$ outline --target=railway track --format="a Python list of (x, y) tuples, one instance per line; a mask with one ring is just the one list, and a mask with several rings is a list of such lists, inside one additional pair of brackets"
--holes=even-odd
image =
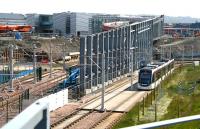
[(109, 112), (103, 112), (101, 113), (97, 111), (92, 111), (94, 112), (89, 113), (81, 119), (80, 119), (76, 121), (72, 124), (70, 125), (65, 127), (64, 129), (76, 129), (74, 128), (79, 129), (92, 129), (93, 127), (94, 126), (95, 126), (97, 121), (100, 121), (106, 117), (111, 113)]
[[(33, 81), (34, 77), (27, 77), (29, 78), (24, 78), (26, 79), (22, 78), (18, 80), (19, 79), (14, 80), (14, 85), (13, 83), (14, 87), (21, 87), (19, 86), (27, 84)], [(1, 84), (0, 87), (0, 91), (2, 91), (7, 88), (5, 87), (8, 87), (8, 83), (4, 83), (6, 84)], [(43, 78), (49, 75), (50, 73), (44, 73), (46, 74), (42, 75)], [(59, 70), (55, 70), (57, 71), (53, 71), (52, 73), (55, 74), (59, 72)]]
[[(62, 129), (60, 128), (69, 129), (98, 129), (107, 128), (105, 129), (111, 128), (115, 125), (116, 121), (117, 123), (123, 115), (127, 113), (125, 112), (115, 112), (116, 109), (125, 104), (132, 98), (137, 98), (136, 96), (142, 95), (140, 94), (142, 93), (137, 91), (127, 99), (122, 102), (121, 102), (116, 106), (108, 111), (106, 111), (102, 113), (99, 112), (96, 108), (100, 106), (99, 104), (94, 107), (94, 108), (89, 110), (85, 109), (83, 110), (84, 107), (96, 101), (96, 98), (97, 100), (99, 96), (91, 100), (85, 105), (81, 108), (77, 110), (71, 114), (60, 121), (56, 121), (58, 122), (51, 125), (52, 129)], [(110, 91), (106, 91), (106, 95), (118, 89), (118, 85), (117, 88), (112, 88), (114, 89)], [(146, 96), (150, 91), (144, 91), (142, 94), (143, 97), (142, 98)], [(120, 91), (118, 94), (112, 97), (105, 101), (105, 103), (112, 99), (114, 97), (120, 94)], [(127, 84), (126, 83), (126, 81), (119, 83), (119, 85)], [(177, 64), (175, 68), (179, 66)], [(136, 100), (137, 102), (142, 100)], [(104, 124), (105, 123), (107, 124)], [(57, 124), (59, 125), (56, 125)]]
[[(128, 99), (124, 101), (123, 102), (116, 105), (115, 107), (108, 111), (102, 112), (96, 111), (94, 107), (94, 109), (89, 111), (81, 110), (81, 112), (85, 112), (82, 116), (81, 114), (79, 118), (63, 128), (66, 129), (92, 129), (98, 127), (100, 123), (104, 122), (107, 118), (115, 114), (115, 110), (119, 107), (125, 103), (129, 101), (129, 99)], [(140, 93), (139, 92), (135, 92), (130, 98), (136, 96), (136, 95)], [(117, 114), (120, 114), (122, 115), (126, 112), (117, 112)], [(111, 100), (113, 97), (108, 100), (107, 101)], [(118, 95), (121, 93), (120, 91)], [(97, 107), (100, 105), (95, 106)], [(69, 121), (71, 121), (70, 119)]]
[[(62, 74), (58, 77), (54, 78), (48, 82), (43, 82), (36, 86), (37, 85), (26, 86), (24, 84), (26, 83), (21, 84), (24, 85), (25, 87), (23, 88), (25, 89), (23, 90), (17, 91), (13, 94), (9, 96), (10, 97), (4, 100), (0, 101), (1, 105), (0, 107), (6, 106), (7, 103), (8, 105), (13, 103), (14, 101), (15, 103), (19, 101), (19, 95), (21, 95), (24, 91), (25, 90), (27, 89), (29, 89), (31, 95), (35, 95), (35, 96), (40, 94), (41, 92), (45, 92), (44, 91), (49, 89), (50, 88), (54, 87), (56, 84), (57, 83), (60, 81), (62, 81), (65, 77), (66, 79), (66, 75), (64, 73)], [(45, 75), (48, 76), (48, 75), (49, 74)]]
[(112, 113), (111, 115), (105, 118), (101, 121), (98, 123), (97, 124), (94, 128), (93, 126), (93, 129), (111, 129), (114, 125), (120, 121), (123, 116), (124, 115), (127, 113)]
[[(25, 85), (27, 89), (27, 86), (30, 90), (30, 95), (36, 96), (36, 98), (29, 98), (28, 103), (22, 105), (23, 107), (23, 109), (22, 108), (20, 105), (20, 104), (22, 101), (22, 96), (20, 99), (21, 93), (22, 95), (23, 90), (19, 92), (20, 91), (16, 91), (16, 93), (12, 95), (9, 96), (9, 98), (0, 101), (0, 116), (2, 119), (0, 121), (0, 126), (1, 126), (6, 123), (7, 119), (11, 119), (17, 115), (18, 114), (24, 109), (37, 99), (39, 99), (38, 97), (42, 97), (40, 94), (39, 96), (36, 95), (41, 92), (49, 89), (50, 88), (54, 87), (58, 82), (64, 80), (62, 79), (66, 78), (66, 74), (64, 73), (59, 76), (55, 78), (50, 79), (50, 81), (39, 83), (37, 84), (39, 85), (34, 85), (30, 87)], [(47, 75), (44, 76), (48, 76), (48, 73)]]
[[(121, 119), (119, 118), (125, 114), (127, 113), (125, 112), (116, 112), (114, 111), (122, 105), (129, 101), (132, 97), (134, 97), (139, 94), (139, 92), (135, 92), (131, 97), (128, 97), (130, 98), (126, 100), (121, 103), (120, 103), (116, 106), (104, 117), (100, 120), (95, 122), (97, 123), (89, 129), (103, 129), (101, 128), (107, 129), (111, 128)], [(147, 93), (150, 91), (144, 91)], [(139, 101), (141, 101), (140, 99)], [(107, 124), (104, 124), (105, 123)]]
[(66, 74), (64, 73), (59, 76), (60, 77), (54, 78), (54, 79), (47, 82), (45, 82), (41, 84), (40, 85), (40, 86), (35, 87), (33, 86), (31, 87), (32, 89), (31, 88), (30, 93), (36, 95), (40, 95), (38, 93), (40, 92), (44, 92), (56, 86), (56, 84), (57, 84), (66, 78)]
[[(116, 123), (120, 121), (122, 117), (127, 113), (125, 112), (122, 113), (120, 112), (116, 113), (111, 113), (107, 116), (101, 121), (97, 121), (97, 124), (91, 128), (89, 129), (111, 129)], [(147, 94), (151, 93), (151, 91), (144, 91), (146, 92), (144, 96), (145, 98)], [(178, 63), (176, 66), (175, 64), (175, 69), (179, 67), (180, 66)], [(140, 93), (137, 93), (132, 96), (133, 97), (138, 94)], [(126, 102), (122, 103), (120, 104), (122, 105)], [(143, 100), (140, 100), (137, 102), (141, 101)], [(126, 100), (129, 101), (129, 100), (130, 99)]]
[[(59, 119), (59, 120), (51, 124), (51, 128), (53, 129), (70, 128), (77, 128), (77, 126), (76, 125), (85, 120), (90, 120), (94, 121), (90, 125), (91, 128), (95, 127), (98, 122), (95, 121), (101, 121), (106, 117), (110, 116), (113, 113), (111, 112), (106, 112), (100, 113), (95, 109), (101, 105), (99, 104), (97, 104), (93, 109), (87, 110), (83, 110), (83, 108), (92, 103), (98, 100), (101, 96), (101, 94), (100, 94), (90, 100), (84, 105), (79, 108), (67, 116), (64, 117)], [(117, 91), (115, 90), (119, 89), (124, 85), (130, 82), (130, 81), (129, 77), (127, 80), (127, 78), (122, 81), (118, 82), (120, 83), (112, 84), (114, 85), (106, 89), (105, 94), (106, 95), (110, 94), (112, 92)], [(120, 92), (110, 98), (105, 101), (105, 103), (113, 98), (118, 95), (122, 93)], [(91, 119), (94, 118), (91, 116), (96, 116), (94, 117), (98, 119), (99, 120), (95, 120)], [(121, 105), (120, 103), (119, 105)], [(86, 118), (90, 118), (88, 119)], [(81, 128), (83, 128), (82, 126)], [(97, 115), (98, 114), (100, 115)]]

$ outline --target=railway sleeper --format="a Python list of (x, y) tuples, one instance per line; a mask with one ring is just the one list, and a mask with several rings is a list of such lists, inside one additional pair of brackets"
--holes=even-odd
[(89, 115), (91, 114), (89, 113), (93, 113), (91, 111), (85, 114), (81, 117), (71, 123), (65, 127), (63, 128), (66, 129), (73, 126), (73, 125), (77, 123), (81, 120), (88, 116)]
[(51, 127), (55, 127), (57, 125), (61, 123), (72, 116), (78, 113), (80, 111), (78, 110), (75, 111), (70, 114), (66, 116), (61, 118), (61, 119), (57, 121), (52, 124), (51, 123)]

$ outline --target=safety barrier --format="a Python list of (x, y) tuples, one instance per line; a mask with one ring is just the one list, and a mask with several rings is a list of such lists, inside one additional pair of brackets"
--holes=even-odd
[(50, 117), (48, 108), (48, 104), (47, 102), (43, 102), (37, 101), (27, 108), (21, 113), (16, 117), (13, 119), (2, 128), (3, 129), (34, 129), (50, 129)]
[(200, 115), (192, 115), (194, 116), (190, 116), (178, 118), (167, 120), (161, 121), (150, 123), (139, 125), (128, 127), (122, 129), (144, 129), (157, 128), (161, 127), (162, 129), (162, 127), (171, 125), (180, 124), (187, 122), (196, 121), (196, 120), (200, 120)]
[(68, 103), (68, 89), (66, 89), (61, 91), (60, 91), (56, 93), (52, 94), (38, 100), (38, 101), (43, 102), (48, 102), (49, 104), (49, 110), (52, 111), (60, 107), (62, 107)]

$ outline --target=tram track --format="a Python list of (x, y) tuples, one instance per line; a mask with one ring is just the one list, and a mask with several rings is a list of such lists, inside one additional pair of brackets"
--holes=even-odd
[[(57, 121), (51, 124), (51, 128), (54, 129), (65, 128), (69, 128), (74, 127), (74, 125), (87, 118), (94, 114), (97, 114), (98, 111), (95, 109), (101, 105), (99, 104), (92, 108), (94, 109), (84, 110), (84, 106), (85, 107), (100, 99), (101, 95), (100, 93), (99, 95), (98, 95), (90, 100), (85, 104), (80, 107), (76, 110), (70, 114), (62, 118), (61, 118)], [(112, 85), (111, 87), (107, 88), (105, 92), (105, 96), (119, 89), (130, 82), (130, 80), (131, 79), (127, 78), (122, 81)], [(120, 92), (118, 93), (106, 100), (105, 99), (105, 103), (107, 102), (118, 95), (122, 93)], [(103, 118), (100, 119), (100, 122), (105, 116), (104, 116), (106, 113), (106, 116), (110, 113), (106, 112), (103, 112), (103, 114), (99, 115)], [(103, 115), (104, 117), (102, 117)]]
[[(129, 101), (130, 101), (131, 98), (136, 96), (141, 93), (136, 91), (134, 94), (129, 97), (130, 98), (126, 100), (121, 103), (117, 104), (117, 106), (115, 106), (110, 112), (109, 111), (107, 115), (100, 120), (95, 122), (97, 123), (96, 124), (90, 128), (88, 129), (95, 129), (102, 128), (102, 126), (101, 126), (105, 121), (109, 121), (109, 117), (113, 116), (111, 115), (115, 115), (118, 114), (116, 115), (121, 116), (127, 113), (125, 112), (116, 112), (114, 111), (122, 105)], [(103, 128), (104, 128), (108, 129), (114, 126), (116, 122), (118, 122), (119, 119), (118, 118), (117, 120), (115, 116), (114, 118), (111, 118), (115, 120), (111, 120), (111, 124), (110, 122), (107, 126), (105, 124)], [(147, 92), (149, 91), (145, 91), (144, 96)], [(139, 101), (141, 101), (140, 99)]]
[[(139, 94), (139, 92), (135, 92), (134, 94), (130, 96), (130, 98), (123, 101), (124, 102), (119, 103), (113, 108), (108, 111), (105, 110), (104, 112), (100, 112), (97, 110), (95, 110), (95, 108), (100, 106), (101, 105), (97, 105), (94, 109), (89, 111), (81, 117), (67, 126), (63, 128), (66, 129), (75, 129), (73, 128), (80, 129), (92, 129), (96, 127), (107, 118), (112, 115), (116, 113), (115, 110), (116, 112), (116, 109), (122, 105), (127, 102), (133, 97)], [(112, 97), (105, 101), (105, 103), (106, 103), (122, 93), (123, 92), (119, 92), (118, 94)], [(118, 113), (123, 114), (127, 112), (125, 112), (117, 112)], [(91, 119), (92, 118), (94, 119)]]
[[(96, 125), (97, 126), (93, 126), (92, 128), (89, 129), (109, 129), (113, 128), (114, 124), (115, 126), (117, 122), (118, 123), (121, 119), (126, 113), (126, 112), (121, 113), (117, 112), (119, 113), (110, 113), (110, 115), (109, 115), (102, 120), (103, 121), (98, 121)], [(145, 91), (144, 97), (147, 97), (145, 96), (153, 91)], [(181, 66), (179, 65), (181, 64), (176, 64), (174, 68), (175, 69)], [(141, 100), (137, 101), (139, 102), (143, 101)], [(126, 103), (124, 102), (125, 103), (120, 103), (122, 104)], [(133, 95), (132, 97), (134, 97)]]

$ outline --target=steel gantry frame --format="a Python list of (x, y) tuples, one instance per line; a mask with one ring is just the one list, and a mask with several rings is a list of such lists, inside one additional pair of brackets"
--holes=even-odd
[[(81, 37), (80, 44), (80, 89), (79, 89), (81, 96), (85, 94), (85, 89), (92, 89), (96, 87), (101, 87), (103, 82), (102, 83), (102, 78), (103, 78), (105, 86), (123, 77), (131, 71), (131, 68), (134, 70), (138, 69), (142, 61), (146, 64), (151, 62), (153, 57), (152, 55), (153, 45), (153, 39), (157, 39), (163, 35), (163, 31), (164, 17), (162, 14), (161, 16), (150, 19), (114, 29), (108, 31), (95, 34), (84, 37)], [(136, 48), (132, 51), (131, 48)], [(135, 66), (131, 67), (131, 64)], [(106, 66), (103, 68), (102, 70), (102, 66)], [(130, 62), (133, 61), (133, 63)], [(104, 74), (101, 73), (106, 73)]]

